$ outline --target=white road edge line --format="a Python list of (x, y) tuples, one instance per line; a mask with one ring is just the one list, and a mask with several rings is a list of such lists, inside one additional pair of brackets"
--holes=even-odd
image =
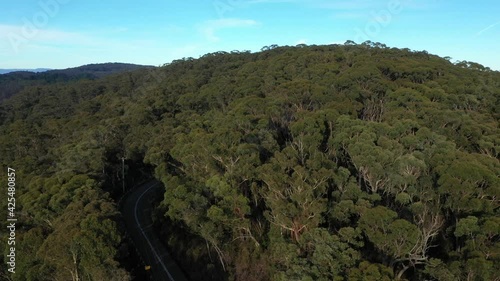
[(174, 280), (173, 278), (156, 251), (153, 247), (150, 241), (147, 237), (140, 224), (138, 218), (137, 214), (137, 210), (138, 204), (143, 196), (152, 188), (159, 184), (157, 183), (149, 187), (140, 195), (135, 204), (134, 213), (136, 223), (141, 231), (142, 234), (148, 243), (155, 256), (162, 266), (171, 281), (175, 281)]

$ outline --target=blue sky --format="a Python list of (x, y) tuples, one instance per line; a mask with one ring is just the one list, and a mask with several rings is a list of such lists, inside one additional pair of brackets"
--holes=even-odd
[(360, 43), (366, 40), (385, 43), (389, 46), (417, 50), (426, 50), (430, 53), (452, 57), (452, 61), (465, 60), (477, 62), (496, 70), (500, 70), (500, 0), (473, 1), (429, 0), (218, 0), (147, 0), (143, 1), (93, 0), (25, 0), (21, 1), (0, 1), (0, 68), (67, 68), (91, 63), (118, 62), (159, 65), (184, 57), (198, 57), (206, 53), (218, 51), (246, 50), (257, 51), (263, 46), (274, 44), (280, 45), (344, 43), (347, 39)]

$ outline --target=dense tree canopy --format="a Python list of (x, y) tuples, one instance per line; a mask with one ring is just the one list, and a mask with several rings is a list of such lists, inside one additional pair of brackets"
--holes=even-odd
[(207, 54), (199, 59), (187, 58), (159, 67), (105, 77), (101, 79), (28, 87), (0, 105), (0, 145), (2, 166), (19, 169), (18, 197), (20, 210), (19, 251), (26, 255), (19, 262), (19, 272), (13, 280), (70, 280), (78, 273), (80, 280), (126, 280), (130, 274), (120, 265), (124, 233), (114, 200), (121, 195), (121, 156), (126, 158), (128, 186), (150, 172), (167, 187), (154, 219), (164, 240), (186, 268), (196, 263), (198, 270), (188, 270), (194, 280), (399, 280), (498, 280), (500, 268), (500, 126), (500, 73), (471, 62), (452, 63), (445, 59), (423, 52), (392, 48), (379, 43), (367, 42), (360, 44), (285, 47), (269, 46), (257, 53), (232, 51)]

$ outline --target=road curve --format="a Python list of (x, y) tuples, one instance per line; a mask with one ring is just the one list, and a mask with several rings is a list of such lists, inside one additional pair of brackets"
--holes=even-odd
[(151, 181), (133, 188), (135, 189), (126, 196), (121, 207), (128, 234), (142, 259), (145, 265), (151, 266), (150, 271), (150, 275), (153, 281), (186, 281), (188, 280), (172, 258), (165, 247), (155, 233), (152, 226), (153, 222), (151, 216), (152, 210), (152, 206), (155, 196), (161, 196), (162, 192), (162, 186), (160, 182), (156, 181)]

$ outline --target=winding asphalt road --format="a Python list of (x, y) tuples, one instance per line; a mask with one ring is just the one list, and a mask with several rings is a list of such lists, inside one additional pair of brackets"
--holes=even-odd
[(186, 281), (188, 280), (172, 258), (165, 247), (157, 236), (152, 226), (153, 222), (151, 217), (152, 211), (152, 203), (157, 195), (162, 195), (162, 186), (160, 182), (156, 181), (150, 181), (134, 188), (132, 192), (127, 195), (122, 204), (122, 213), (124, 218), (128, 233), (134, 244), (145, 265), (149, 265), (151, 267), (149, 271), (153, 281)]

